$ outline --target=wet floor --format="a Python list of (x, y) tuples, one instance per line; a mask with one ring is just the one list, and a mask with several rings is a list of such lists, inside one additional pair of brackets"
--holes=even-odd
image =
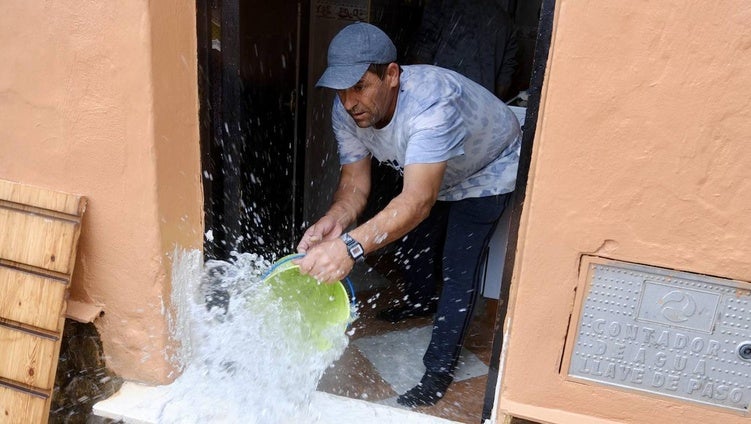
[[(422, 356), (430, 340), (432, 319), (428, 317), (410, 319), (394, 324), (376, 319), (377, 312), (403, 296), (390, 276), (386, 279), (393, 267), (377, 271), (365, 266), (358, 266), (351, 276), (359, 305), (359, 318), (350, 325), (346, 335), (338, 333), (344, 342), (334, 356), (314, 372), (302, 366), (300, 373), (315, 377), (310, 387), (311, 401), (310, 407), (294, 406), (278, 410), (293, 415), (320, 416), (315, 422), (330, 423), (348, 417), (357, 422), (408, 422), (421, 423), (446, 422), (477, 423), (481, 421), (492, 343), (493, 327), (498, 301), (484, 298), (476, 308), (459, 365), (455, 371), (455, 380), (442, 400), (433, 406), (409, 411), (396, 403), (396, 397), (418, 383), (423, 373)], [(309, 393), (304, 384), (295, 379), (289, 364), (276, 366), (281, 358), (273, 357), (263, 363), (265, 372), (242, 374), (247, 357), (253, 365), (263, 356), (261, 352), (250, 353), (248, 342), (265, 332), (256, 330), (244, 335), (255, 323), (266, 329), (268, 324), (259, 323), (258, 313), (244, 319), (249, 309), (240, 300), (246, 297), (237, 297), (238, 302), (230, 303), (231, 310), (219, 320), (208, 319), (208, 332), (198, 339), (201, 352), (213, 354), (198, 356), (199, 373), (186, 372), (174, 383), (168, 386), (150, 387), (127, 383), (118, 394), (94, 406), (99, 415), (113, 419), (130, 418), (125, 422), (210, 422), (195, 417), (228, 414), (227, 410), (244, 417), (261, 417), (266, 412), (277, 410), (269, 406), (291, 392)], [(243, 255), (236, 271), (257, 272), (256, 266), (246, 266)], [(180, 420), (165, 420), (165, 411), (182, 413)], [(207, 314), (202, 303), (190, 316), (194, 318)], [(201, 393), (202, 402), (196, 403), (195, 396), (180, 396), (184, 389), (193, 394)], [(233, 401), (232, 392), (248, 394), (250, 398)], [(199, 387), (203, 381), (220, 391), (214, 394), (206, 387)], [(240, 386), (250, 390), (232, 390), (231, 381), (237, 381)], [(270, 384), (261, 384), (266, 373), (273, 377)], [(260, 347), (276, 345), (272, 341), (254, 343)], [(281, 390), (280, 395), (267, 396), (272, 388)], [(227, 273), (227, 279), (243, 282), (244, 278), (229, 278), (237, 273)], [(280, 313), (271, 311), (260, 316), (276, 317)], [(227, 359), (225, 354), (236, 352), (241, 356)], [(284, 379), (271, 372), (279, 367)], [(227, 346), (231, 340), (239, 341), (240, 346)], [(208, 376), (219, 377), (219, 383), (212, 383)], [(226, 408), (216, 409), (218, 403), (224, 404)], [(339, 358), (326, 368), (335, 356)], [(254, 381), (252, 387), (247, 387), (248, 381)], [(235, 419), (221, 422), (239, 422)]]
[[(402, 408), (396, 401), (397, 396), (417, 384), (423, 374), (422, 355), (429, 343), (432, 317), (413, 318), (394, 324), (376, 319), (376, 313), (387, 306), (391, 300), (403, 297), (395, 283), (382, 275), (384, 268), (379, 266), (380, 272), (364, 267), (354, 270), (351, 276), (358, 291), (356, 298), (361, 306), (359, 310), (360, 315), (350, 328), (350, 343), (343, 355), (325, 373), (318, 386), (318, 390), (334, 394)], [(459, 422), (476, 424), (482, 421), (482, 413), (492, 344), (493, 328), (498, 302), (493, 299), (482, 299), (476, 308), (455, 378), (444, 397), (434, 406), (414, 409), (422, 413)]]

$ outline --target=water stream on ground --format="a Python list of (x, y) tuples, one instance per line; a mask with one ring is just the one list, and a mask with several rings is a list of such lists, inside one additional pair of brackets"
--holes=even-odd
[[(182, 374), (169, 387), (166, 401), (160, 415), (159, 423), (228, 423), (261, 424), (285, 422), (315, 423), (317, 412), (310, 409), (310, 400), (323, 373), (345, 350), (349, 339), (343, 331), (333, 331), (327, 334), (331, 347), (324, 351), (310, 343), (301, 315), (286, 312), (261, 277), (271, 264), (262, 257), (251, 253), (235, 254), (227, 261), (208, 261), (200, 271), (177, 273), (172, 279), (179, 288), (172, 296), (178, 312), (174, 329), (183, 345), (176, 357), (183, 367)], [(187, 261), (181, 265), (176, 257), (176, 267), (186, 267)]]

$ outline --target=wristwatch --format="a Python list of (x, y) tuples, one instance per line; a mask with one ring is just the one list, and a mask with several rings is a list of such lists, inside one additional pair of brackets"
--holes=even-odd
[(364, 261), (364, 250), (361, 244), (358, 242), (347, 233), (345, 233), (340, 236), (340, 238), (346, 245), (349, 256), (356, 262), (360, 262)]

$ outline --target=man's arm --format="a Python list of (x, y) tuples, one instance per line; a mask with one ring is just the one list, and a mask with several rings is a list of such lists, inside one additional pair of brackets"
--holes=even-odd
[(428, 164), (414, 164), (406, 166), (404, 172), (404, 179), (402, 192), (398, 195), (381, 211), (368, 221), (351, 231), (350, 235), (362, 244), (366, 253), (372, 252), (402, 237), (415, 227), (428, 216), (437, 198), (441, 185), (446, 167), (446, 162)]
[(298, 252), (304, 253), (313, 246), (321, 241), (335, 239), (341, 235), (343, 229), (354, 223), (357, 217), (364, 209), (369, 195), (371, 180), (371, 158), (369, 156), (356, 162), (342, 166), (338, 187), (334, 195), (332, 204), (326, 214), (307, 230), (300, 241), (297, 248)]
[[(401, 237), (414, 228), (427, 217), (437, 198), (446, 168), (446, 161), (432, 164), (413, 164), (405, 167), (403, 189), (384, 209), (362, 225), (350, 231), (350, 235), (362, 245), (365, 253), (372, 252)], [(329, 238), (311, 247), (305, 257), (295, 262), (299, 265), (302, 273), (311, 275), (319, 280), (328, 282), (340, 280), (350, 272), (354, 264), (347, 252), (344, 242), (335, 238)]]

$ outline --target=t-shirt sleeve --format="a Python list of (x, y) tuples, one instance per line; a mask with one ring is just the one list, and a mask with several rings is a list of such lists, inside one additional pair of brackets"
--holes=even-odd
[(407, 146), (405, 158), (405, 165), (417, 163), (435, 163), (445, 161), (457, 156), (464, 154), (463, 141), (467, 135), (466, 127), (458, 110), (445, 99), (441, 99), (434, 103), (423, 111), (412, 118), (412, 131)]
[(363, 143), (358, 138), (356, 132), (356, 128), (351, 118), (346, 112), (338, 97), (335, 97), (332, 113), (332, 127), (335, 138), (337, 141), (339, 158), (340, 164), (344, 165), (356, 162), (368, 156), (370, 153)]

